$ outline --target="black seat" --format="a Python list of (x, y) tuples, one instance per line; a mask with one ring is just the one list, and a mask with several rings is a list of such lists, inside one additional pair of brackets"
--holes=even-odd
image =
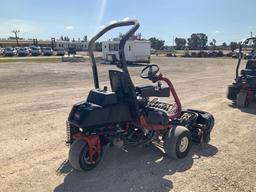
[(167, 86), (161, 86), (161, 88), (159, 88), (155, 85), (139, 85), (141, 86), (136, 86), (136, 91), (138, 94), (139, 95), (143, 97), (154, 97), (152, 96), (161, 97), (169, 97), (170, 95), (170, 88)]
[(135, 88), (129, 76), (130, 75), (125, 73), (125, 72), (114, 70), (109, 70), (109, 77), (112, 90), (112, 91), (116, 93), (118, 98), (119, 102), (126, 103), (129, 105), (131, 112), (134, 117), (136, 117), (139, 115), (139, 111), (137, 98)]
[(109, 75), (111, 87), (113, 92), (115, 92), (120, 95), (120, 94), (122, 95), (129, 92), (127, 84), (128, 82), (127, 83), (127, 78), (125, 78), (125, 74), (123, 72), (114, 70), (109, 70)]
[(142, 90), (145, 89), (151, 89), (155, 87), (151, 84), (152, 85), (137, 85), (136, 88), (136, 92), (140, 94), (141, 94)]

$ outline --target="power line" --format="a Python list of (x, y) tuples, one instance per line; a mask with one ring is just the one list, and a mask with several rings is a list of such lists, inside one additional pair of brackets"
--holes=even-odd
[(18, 35), (17, 34), (21, 31), (19, 30), (14, 30), (11, 32), (15, 34), (15, 38), (17, 43), (17, 46), (19, 46), (18, 39)]

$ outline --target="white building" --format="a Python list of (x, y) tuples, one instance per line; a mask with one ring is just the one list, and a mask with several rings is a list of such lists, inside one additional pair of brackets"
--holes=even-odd
[(69, 49), (67, 48), (72, 47), (76, 48), (77, 51), (87, 51), (88, 49), (88, 42), (80, 41), (71, 42), (67, 41), (58, 41), (58, 39), (55, 43), (55, 47), (56, 49), (60, 48)]
[[(126, 60), (131, 63), (140, 62), (150, 63), (150, 51), (151, 45), (150, 41), (144, 40), (127, 40), (126, 44), (125, 45), (125, 52)], [(119, 42), (121, 41), (114, 40), (110, 40), (112, 41), (108, 41), (102, 42), (102, 59), (106, 61), (113, 61), (117, 60), (118, 61), (120, 60), (119, 55)]]

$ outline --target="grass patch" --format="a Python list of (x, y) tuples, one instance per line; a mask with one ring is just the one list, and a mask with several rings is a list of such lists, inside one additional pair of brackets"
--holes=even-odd
[[(100, 63), (102, 59), (102, 57), (95, 57), (96, 63)], [(90, 57), (89, 59), (88, 57), (88, 61), (91, 61)]]
[(185, 54), (185, 52), (179, 52), (175, 53), (176, 57), (183, 57)]
[[(26, 62), (43, 63), (58, 63), (62, 62), (62, 58), (60, 57), (0, 57), (0, 63), (7, 63), (22, 62)], [(101, 57), (96, 57), (95, 59), (98, 64), (101, 60)], [(90, 58), (86, 57), (84, 57), (84, 62), (90, 61)]]
[(21, 62), (32, 62), (41, 63), (45, 62), (52, 63), (56, 63), (61, 62), (61, 57), (52, 57), (54, 58), (49, 57), (41, 58), (43, 57), (37, 58), (33, 58), (35, 57), (31, 58), (27, 57), (28, 58), (20, 58), (17, 57), (13, 58), (0, 58), (0, 63), (6, 63)]

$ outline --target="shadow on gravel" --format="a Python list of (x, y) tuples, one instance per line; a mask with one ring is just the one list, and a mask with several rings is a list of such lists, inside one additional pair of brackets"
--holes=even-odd
[(171, 180), (167, 180), (164, 176), (169, 176), (174, 174), (177, 172), (184, 172), (192, 167), (194, 160), (198, 159), (203, 156), (208, 157), (214, 156), (218, 152), (217, 148), (209, 144), (193, 145), (190, 153), (186, 158), (178, 160), (172, 160), (165, 157), (165, 155), (160, 148), (154, 145), (151, 145), (147, 147), (136, 147), (138, 148), (130, 147), (126, 148), (127, 151), (115, 148), (105, 148), (101, 163), (93, 170), (88, 172), (80, 172), (72, 169), (72, 168), (67, 160), (63, 162), (57, 170), (57, 174), (61, 174), (65, 175), (64, 182), (55, 188), (53, 192), (71, 192), (86, 191), (91, 192), (98, 191), (102, 192), (109, 191), (113, 192), (142, 191), (157, 191), (165, 192), (169, 191), (173, 188), (173, 184)]
[[(256, 103), (255, 100), (252, 104), (251, 102), (247, 108), (240, 108), (240, 111), (245, 113), (252, 114), (256, 115)], [(235, 103), (232, 103), (228, 105), (229, 107), (234, 108), (238, 108)]]

